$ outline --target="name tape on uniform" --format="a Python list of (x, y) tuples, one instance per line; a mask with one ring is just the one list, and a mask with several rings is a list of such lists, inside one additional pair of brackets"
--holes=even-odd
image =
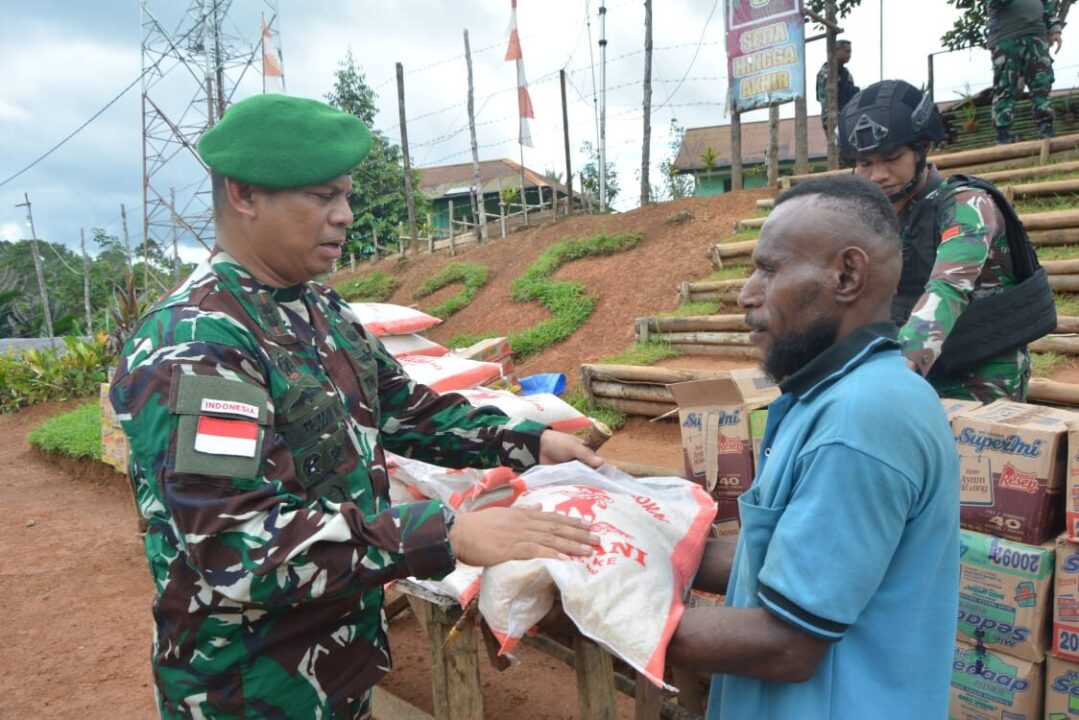
[(246, 403), (208, 398), (204, 398), (201, 402), (201, 411), (220, 414), (226, 414), (239, 415), (256, 419), (259, 417), (259, 408), (254, 405)]

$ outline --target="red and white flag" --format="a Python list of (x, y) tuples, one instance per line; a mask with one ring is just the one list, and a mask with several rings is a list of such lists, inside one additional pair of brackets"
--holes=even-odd
[(209, 454), (239, 457), (254, 457), (256, 452), (259, 427), (257, 421), (242, 419), (231, 419), (207, 416), (200, 416), (197, 423), (194, 445), (196, 451)]
[(271, 32), (263, 18), (262, 25), (263, 85), (263, 92), (284, 92), (284, 75), (282, 62)]
[(519, 118), (519, 143), (524, 146), (533, 147), (528, 120), (534, 117), (533, 107), (527, 86), (523, 61), (523, 55), (517, 25), (517, 0), (511, 0), (510, 36), (505, 61), (516, 61), (518, 94)]

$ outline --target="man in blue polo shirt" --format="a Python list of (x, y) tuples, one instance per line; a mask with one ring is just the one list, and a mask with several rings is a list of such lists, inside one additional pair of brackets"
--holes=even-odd
[(694, 585), (727, 595), (725, 608), (687, 609), (670, 645), (668, 662), (713, 672), (708, 720), (776, 719), (942, 718), (946, 716), (958, 603), (958, 463), (953, 438), (937, 395), (921, 376), (908, 370), (888, 316), (902, 266), (899, 234), (892, 206), (881, 189), (850, 175), (802, 183), (779, 197), (753, 254), (754, 271), (739, 297), (766, 370), (780, 385), (783, 394), (770, 408), (756, 480), (739, 501), (742, 529), (736, 544), (711, 541)]

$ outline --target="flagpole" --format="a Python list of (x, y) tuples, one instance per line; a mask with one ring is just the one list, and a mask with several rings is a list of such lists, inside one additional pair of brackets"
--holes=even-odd
[(266, 94), (265, 47), (265, 32), (267, 27), (265, 21), (264, 13), (260, 13), (260, 19), (263, 31), (260, 34), (260, 55), (263, 59), (262, 86), (262, 94)]
[[(520, 134), (519, 139), (521, 191), (521, 199), (523, 214), (523, 220), (525, 225), (528, 226), (528, 207), (525, 192), (525, 170), (523, 154), (523, 144), (520, 140)], [(519, 121), (523, 124), (525, 122), (523, 118)]]

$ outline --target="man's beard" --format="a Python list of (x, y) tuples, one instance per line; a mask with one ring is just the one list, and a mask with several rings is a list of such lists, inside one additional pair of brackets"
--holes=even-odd
[(835, 318), (821, 318), (812, 323), (805, 329), (799, 332), (793, 332), (781, 339), (775, 339), (762, 362), (763, 370), (777, 383), (781, 383), (834, 344), (840, 323)]

